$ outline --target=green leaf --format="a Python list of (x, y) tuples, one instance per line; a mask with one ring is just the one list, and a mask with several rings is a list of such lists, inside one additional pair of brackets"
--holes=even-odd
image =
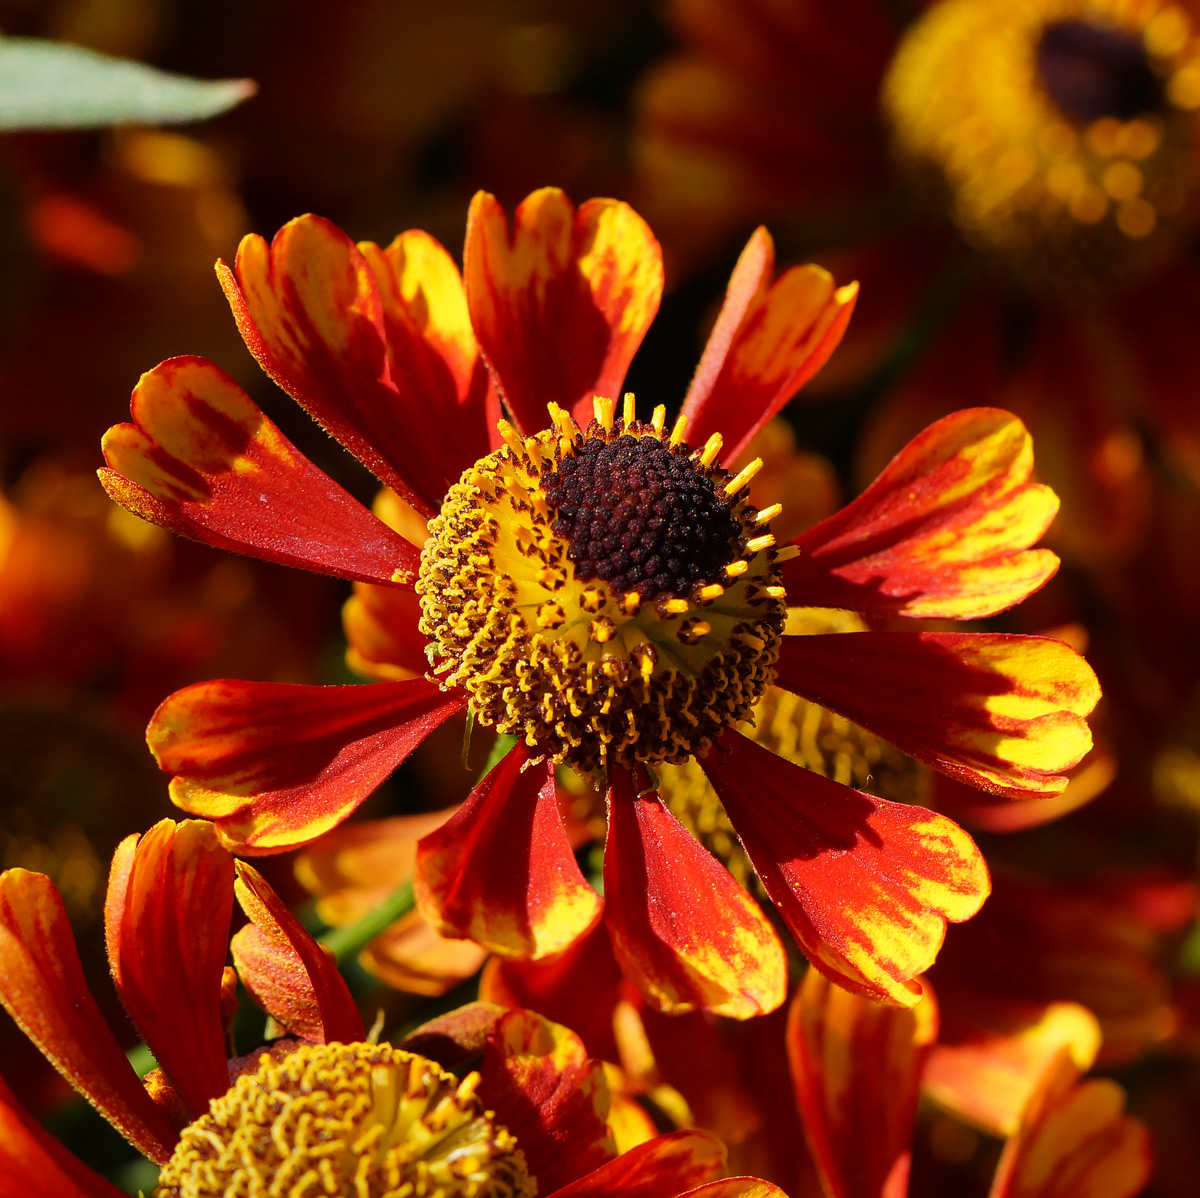
[(255, 93), (255, 83), (247, 79), (202, 80), (164, 72), (136, 62), (107, 56), (79, 46), (39, 39), (0, 37), (0, 130), (92, 128), (124, 123), (151, 125), (203, 120), (229, 109)]

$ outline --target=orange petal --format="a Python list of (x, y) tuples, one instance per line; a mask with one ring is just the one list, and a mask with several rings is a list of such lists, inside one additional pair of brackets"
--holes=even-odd
[(98, 473), (112, 499), (142, 518), (209, 545), (279, 563), (352, 579), (388, 583), (415, 577), (420, 553), (299, 453), (231, 378), (202, 357), (175, 357), (143, 374), (130, 400), (133, 422), (112, 427), (102, 441), (107, 466)]
[(124, 1198), (125, 1193), (86, 1166), (60, 1144), (33, 1118), (22, 1109), (0, 1076), (0, 1193), (7, 1198)]
[(787, 1198), (786, 1193), (773, 1184), (762, 1179), (742, 1176), (723, 1179), (685, 1191), (677, 1198)]
[(541, 958), (563, 951), (599, 919), (603, 901), (586, 883), (573, 856), (558, 807), (553, 767), (527, 765), (531, 752), (521, 741), (486, 775), (452, 819), (419, 841), (414, 887), (419, 907), (442, 936), (470, 939), (501, 955)]
[[(409, 404), (408, 415), (421, 430), (421, 452), (433, 455), (445, 480), (455, 482), (464, 470), (500, 442), (495, 427), (501, 414), (499, 400), (489, 380), (471, 324), (462, 277), (452, 257), (438, 241), (420, 229), (402, 233), (384, 250), (371, 243), (359, 243), (359, 248), (374, 273), (380, 292), (392, 380), (401, 395), (421, 398), (422, 402)], [(446, 436), (447, 425), (455, 429), (455, 436)]]
[(726, 1158), (725, 1148), (715, 1136), (701, 1130), (684, 1130), (661, 1136), (636, 1147), (562, 1188), (547, 1194), (545, 1198), (671, 1198), (691, 1192), (709, 1181), (721, 1170)]
[(777, 684), (840, 714), (955, 779), (992, 792), (1019, 797), (1062, 792), (1068, 780), (1058, 772), (1076, 765), (1093, 745), (1085, 718), (1099, 700), (1099, 685), (1091, 667), (1069, 645), (1051, 638), (1005, 634), (870, 632), (785, 637), (777, 666)]
[(969, 836), (950, 820), (921, 808), (868, 796), (792, 764), (736, 733), (728, 733), (702, 763), (771, 899), (810, 961), (843, 987), (881, 1002), (912, 1007), (920, 998), (920, 987), (913, 980), (931, 965), (943, 940), (946, 922), (966, 920), (976, 912), (990, 889), (985, 862)]
[(359, 964), (371, 974), (393, 988), (410, 993), (432, 996), (443, 995), (478, 972), (488, 957), (487, 950), (469, 940), (449, 939), (438, 934), (419, 911), (412, 911), (370, 942), (358, 957)]
[(1152, 1164), (1150, 1136), (1142, 1122), (1123, 1114), (1125, 1095), (1120, 1086), (1107, 1078), (1078, 1082), (1079, 1072), (1064, 1049), (1047, 1071), (1028, 1108), (1021, 1130), (1006, 1144), (988, 1198), (1133, 1198), (1149, 1180)]
[(255, 854), (276, 852), (308, 843), (349, 815), (429, 733), (464, 704), (461, 694), (444, 694), (424, 679), (359, 686), (314, 686), (217, 680), (187, 687), (168, 697), (154, 714), (146, 738), (162, 769), (174, 775), (170, 790), (173, 801), (189, 813), (213, 820), (223, 843), (237, 852)]
[(912, 1009), (885, 1007), (835, 985), (814, 968), (807, 973), (791, 1008), (786, 1041), (798, 1104), (804, 1118), (806, 1135), (827, 1193), (833, 1198), (904, 1198), (907, 1190), (922, 1068), (938, 1031), (937, 1009), (930, 991)]
[(222, 1007), (222, 985), (233, 905), (234, 863), (229, 853), (221, 846), (212, 825), (202, 821), (175, 822), (164, 818), (143, 836), (128, 836), (114, 853), (105, 908), (106, 933), (110, 968), (121, 1001), (192, 1120), (207, 1113), (210, 1100), (224, 1094), (230, 1085)]
[(398, 681), (423, 676), (429, 665), (425, 652), (427, 638), (419, 631), (420, 600), (414, 591), (404, 588), (356, 583), (354, 593), (343, 607), (343, 625), (348, 643), (347, 664), (360, 674), (379, 681)]
[(1065, 1047), (1080, 1071), (1093, 1064), (1100, 1042), (1100, 1027), (1093, 1013), (1077, 1003), (1061, 1002), (1040, 1005), (1018, 1002), (971, 985), (958, 985), (943, 993), (943, 1031), (927, 1062), (922, 1085), (927, 1098), (991, 1135), (1007, 1138), (1017, 1132), (1026, 1109), (1046, 1070)]
[(933, 424), (901, 450), (870, 487), (846, 507), (794, 540), (803, 553), (783, 565), (783, 577), (792, 605), (839, 607), (866, 613), (928, 618), (976, 618), (994, 614), (1024, 599), (1053, 576), (1059, 562), (1051, 551), (1028, 549), (1045, 533), (1059, 505), (1051, 489), (1030, 481), (1034, 456), (1030, 436), (1015, 415), (991, 407), (959, 411)]
[(732, 273), (722, 309), (703, 353), (681, 411), (688, 418), (687, 441), (701, 447), (714, 432), (724, 437), (723, 460), (733, 461), (761, 427), (818, 371), (839, 343), (854, 308), (857, 284), (836, 288), (828, 271), (813, 265), (792, 267), (774, 281), (774, 246), (768, 230), (760, 226), (751, 237)]
[(348, 988), (338, 971), (336, 959), (312, 938), (259, 873), (244, 862), (237, 862), (237, 899), (251, 922), (233, 937), (231, 947), (239, 976), (256, 1003), (293, 1034), (317, 1043), (361, 1041), (364, 1037), (363, 1023)]
[(619, 397), (627, 369), (658, 308), (663, 282), (661, 248), (646, 224), (626, 203), (607, 199), (591, 199), (576, 211), (564, 193), (555, 187), (532, 192), (515, 210), (511, 239), (504, 210), (492, 195), (477, 192), (470, 209), (464, 254), (466, 287), (472, 322), (499, 391), (519, 427), (527, 433), (547, 426), (546, 405), (553, 401), (586, 425), (592, 417), (592, 396)]
[(615, 1146), (607, 1125), (610, 1099), (602, 1063), (589, 1059), (581, 1040), (570, 1030), (531, 1011), (515, 1010), (504, 1013), (487, 1036), (481, 1068), (480, 1096), (502, 1125), (512, 1131), (525, 1155), (531, 1174), (537, 1178), (539, 1194), (550, 1193), (605, 1163), (615, 1155)]
[(19, 1027), (81, 1095), (85, 1097), (137, 1149), (160, 1165), (168, 1159), (178, 1136), (150, 1099), (88, 990), (61, 898), (48, 877), (21, 869), (10, 869), (0, 875), (0, 1000)]
[[(474, 412), (460, 412), (455, 389), (401, 393), (395, 384), (389, 359), (385, 307), (372, 263), (334, 224), (310, 214), (293, 219), (278, 232), (270, 244), (256, 234), (243, 238), (233, 270), (219, 262), (217, 272), (245, 342), (265, 371), (339, 441), (384, 482), (430, 515), (437, 510), (447, 489), (471, 458), (456, 467), (446, 465), (455, 438), (445, 438), (444, 427)], [(443, 432), (433, 443), (424, 442), (431, 421), (436, 428), (440, 412)], [(466, 432), (466, 440), (478, 443), (487, 430)], [(443, 410), (448, 391), (453, 397), (451, 411)], [(451, 448), (440, 454), (438, 444), (451, 441)], [(394, 295), (388, 305), (395, 316)]]
[(610, 775), (608, 835), (604, 861), (606, 921), (614, 953), (626, 975), (659, 1010), (678, 1014), (699, 1007), (721, 1015), (746, 1019), (778, 1008), (787, 994), (787, 960), (781, 941), (754, 900), (668, 810), (639, 770), (637, 788), (628, 770), (613, 770)]

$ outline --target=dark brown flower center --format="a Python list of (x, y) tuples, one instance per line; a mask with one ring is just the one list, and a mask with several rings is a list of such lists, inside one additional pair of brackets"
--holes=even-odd
[(1070, 19), (1046, 24), (1036, 47), (1037, 75), (1047, 94), (1068, 119), (1084, 125), (1108, 117), (1123, 121), (1163, 111), (1165, 100), (1163, 82), (1148, 61), (1144, 39), (1130, 31), (1097, 25), (1084, 20)]
[(732, 497), (719, 494), (710, 473), (700, 466), (686, 444), (671, 446), (657, 438), (624, 434), (609, 442), (591, 438), (558, 463), (557, 470), (542, 481), (546, 500), (556, 513), (552, 531), (568, 542), (568, 553), (579, 581), (604, 580), (618, 595), (636, 591), (643, 601), (688, 596), (695, 586), (723, 580), (723, 570), (737, 555), (741, 526), (732, 514)]

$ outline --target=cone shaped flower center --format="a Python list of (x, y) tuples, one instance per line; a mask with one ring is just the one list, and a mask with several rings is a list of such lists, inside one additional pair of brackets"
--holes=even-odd
[(473, 1092), (479, 1076), (473, 1073), (461, 1081), (430, 1060), (385, 1045), (359, 1044), (305, 1045), (280, 1054), (264, 1052), (255, 1070), (242, 1074), (226, 1094), (212, 1102), (209, 1113), (185, 1128), (174, 1153), (160, 1175), (154, 1198), (222, 1198), (229, 1194), (352, 1196), (365, 1198), (533, 1198), (537, 1189), (513, 1136), (495, 1121)]
[(668, 436), (662, 407), (648, 424), (636, 421), (630, 396), (623, 417), (614, 420), (612, 401), (596, 400), (596, 419), (583, 431), (564, 411), (551, 408), (554, 428), (524, 439), (503, 424), (505, 446), (476, 463), (450, 491), (440, 514), (431, 522), (417, 585), (431, 665), (443, 686), (465, 688), (475, 717), (484, 724), (519, 736), (545, 756), (591, 773), (613, 763), (677, 761), (706, 750), (724, 728), (746, 718), (770, 679), (786, 612), (769, 522), (779, 509), (756, 510), (744, 492), (754, 467), (734, 476), (714, 464), (722, 444), (716, 435), (699, 451), (684, 443), (682, 418)]
[(1173, 5), (1131, 5), (1119, 0), (943, 0), (930, 6), (906, 33), (885, 78), (882, 101), (892, 127), (895, 152), (927, 204), (949, 214), (966, 240), (1029, 286), (1069, 289), (1088, 283), (1117, 281), (1153, 266), (1179, 237), (1196, 184), (1197, 110), (1200, 106), (1200, 47), (1187, 12)]

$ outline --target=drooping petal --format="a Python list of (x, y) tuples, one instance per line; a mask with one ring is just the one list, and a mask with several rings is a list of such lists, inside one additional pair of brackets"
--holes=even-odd
[(537, 1178), (539, 1193), (550, 1193), (603, 1164), (615, 1155), (615, 1145), (607, 1125), (610, 1097), (602, 1063), (589, 1059), (582, 1042), (574, 1032), (529, 1010), (507, 1011), (489, 1032), (480, 1069), (480, 1096), (503, 1126), (513, 1133), (521, 1147), (532, 1175)]
[(937, 1034), (938, 1016), (931, 990), (909, 1010), (886, 1007), (834, 984), (814, 968), (807, 973), (789, 1012), (787, 1046), (798, 1105), (803, 1115), (806, 1135), (827, 1193), (833, 1198), (903, 1198), (907, 1191), (922, 1069)]
[(1047, 1071), (1027, 1110), (1021, 1129), (1005, 1146), (988, 1198), (1130, 1198), (1141, 1191), (1151, 1174), (1152, 1152), (1148, 1129), (1138, 1120), (1124, 1114), (1125, 1093), (1119, 1085), (1108, 1079), (1079, 1080), (1079, 1071), (1064, 1049)]
[(208, 1112), (209, 1101), (225, 1092), (230, 1085), (222, 1009), (222, 985), (233, 905), (234, 864), (231, 856), (219, 843), (214, 829), (208, 822), (162, 820), (141, 837), (128, 836), (114, 853), (105, 908), (106, 937), (110, 969), (121, 1001), (192, 1120)]
[(490, 382), (471, 324), (462, 277), (455, 262), (440, 243), (422, 230), (410, 230), (398, 235), (385, 250), (369, 242), (358, 245), (377, 278), (382, 305), (392, 380), (400, 395), (411, 398), (404, 411), (421, 437), (416, 443), (433, 458), (447, 487), (472, 463), (500, 444), (496, 424), (500, 416), (499, 398)]
[(201, 357), (174, 357), (143, 374), (131, 397), (132, 422), (111, 427), (102, 442), (107, 465), (98, 472), (103, 486), (117, 503), (147, 520), (214, 547), (350, 579), (388, 584), (415, 577), (420, 553), (304, 457), (229, 376)]
[[(328, 221), (310, 214), (290, 220), (269, 243), (254, 233), (242, 239), (232, 271), (223, 261), (216, 269), (244, 341), (265, 372), (382, 481), (429, 514), (437, 510), (447, 488), (446, 454), (422, 439), (427, 422), (449, 397), (443, 390), (430, 394), (402, 393), (396, 388), (389, 359), (385, 310), (396, 313), (395, 304), (385, 305), (372, 263), (344, 232)], [(455, 387), (452, 411), (443, 414), (449, 422), (461, 415)], [(410, 276), (409, 295), (414, 298), (420, 285)]]
[(177, 1137), (173, 1128), (147, 1094), (88, 989), (60, 894), (46, 876), (18, 868), (0, 873), (0, 1000), (21, 1029), (67, 1080), (137, 1149), (159, 1164), (168, 1160)]
[(736, 1018), (750, 1018), (778, 1008), (787, 994), (787, 962), (782, 943), (754, 900), (670, 812), (639, 770), (637, 786), (628, 770), (613, 770), (610, 776), (608, 833), (604, 862), (606, 919), (613, 950), (626, 975), (659, 1010), (680, 1013), (698, 1007)]
[(710, 1181), (722, 1169), (726, 1156), (725, 1148), (715, 1136), (700, 1130), (684, 1130), (657, 1137), (634, 1148), (573, 1182), (547, 1194), (546, 1198), (670, 1198), (688, 1193)]
[(1076, 765), (1093, 745), (1085, 718), (1100, 698), (1099, 684), (1091, 667), (1067, 644), (1047, 637), (998, 634), (870, 632), (784, 637), (777, 666), (777, 684), (848, 718), (916, 758), (961, 781), (992, 792), (1019, 797), (1062, 792), (1068, 781), (1060, 772)]
[(124, 1198), (125, 1193), (86, 1166), (56, 1140), (31, 1116), (22, 1109), (0, 1075), (0, 1198)]
[(732, 461), (756, 433), (816, 373), (837, 346), (849, 322), (857, 294), (856, 283), (836, 289), (831, 275), (820, 266), (793, 266), (774, 281), (774, 246), (768, 230), (759, 226), (742, 252), (729, 282), (724, 302), (681, 409), (688, 419), (687, 440), (694, 445), (703, 445), (711, 434), (720, 433), (724, 439), (723, 460)]
[(981, 987), (960, 984), (944, 994), (942, 1033), (927, 1062), (921, 1086), (928, 1099), (993, 1136), (1008, 1137), (1016, 1134), (1027, 1106), (1052, 1062), (1064, 1048), (1080, 1071), (1090, 1068), (1100, 1046), (1101, 1032), (1096, 1018), (1086, 1007), (1070, 1002), (1036, 1004), (999, 996)]
[(870, 487), (847, 506), (794, 540), (802, 553), (781, 567), (791, 604), (846, 608), (867, 614), (966, 619), (991, 615), (1014, 605), (1046, 582), (1057, 569), (1058, 559), (1050, 550), (1029, 548), (1045, 533), (1059, 505), (1052, 490), (1031, 480), (1033, 456), (1031, 437), (1017, 417), (996, 408), (975, 408), (951, 414), (926, 429), (898, 453)]
[(702, 763), (771, 899), (810, 961), (841, 986), (881, 1002), (912, 1007), (920, 997), (920, 986), (912, 981), (932, 964), (944, 937), (945, 923), (966, 920), (976, 912), (990, 889), (985, 861), (968, 835), (950, 820), (924, 809), (863, 794), (786, 761), (731, 731)]
[(620, 997), (623, 975), (613, 955), (604, 919), (560, 954), (542, 962), (492, 956), (485, 965), (479, 981), (479, 999), (507, 1006), (534, 1009), (548, 1018), (568, 1025), (580, 1036), (592, 1057), (610, 1061), (621, 1059), (614, 1036), (614, 1012)]
[(238, 931), (230, 944), (239, 976), (256, 1003), (293, 1034), (317, 1043), (360, 1041), (365, 1036), (362, 1021), (349, 990), (331, 954), (317, 943), (278, 897), (264, 878), (246, 862), (237, 862), (237, 900), (252, 922)]
[(715, 1181), (683, 1192), (678, 1198), (787, 1198), (784, 1192), (772, 1183), (759, 1178), (740, 1176)]
[(393, 988), (410, 993), (432, 996), (443, 995), (477, 973), (488, 958), (487, 950), (470, 940), (444, 938), (434, 929), (420, 912), (413, 910), (372, 940), (359, 955), (358, 962), (371, 974)]
[(223, 843), (237, 852), (255, 854), (276, 852), (306, 844), (347, 817), (435, 727), (464, 705), (462, 694), (444, 694), (425, 679), (357, 686), (314, 686), (218, 680), (189, 686), (168, 697), (154, 714), (146, 738), (162, 769), (172, 774), (171, 797), (184, 811), (213, 820)]
[(550, 401), (573, 413), (585, 426), (591, 418), (593, 395), (618, 399), (628, 366), (657, 311), (663, 284), (661, 249), (646, 223), (625, 203), (608, 199), (593, 199), (576, 208), (559, 188), (544, 188), (529, 195), (515, 210), (511, 239), (505, 213), (495, 197), (480, 191), (471, 203), (464, 254), (464, 272), (471, 319), (500, 394), (519, 427), (527, 433), (548, 426), (546, 406)]
[(557, 802), (553, 767), (528, 766), (530, 750), (521, 741), (487, 774), (453, 817), (418, 843), (414, 887), (419, 907), (442, 936), (470, 939), (502, 955), (541, 958), (563, 951), (599, 919), (603, 902), (585, 881), (571, 851)]

